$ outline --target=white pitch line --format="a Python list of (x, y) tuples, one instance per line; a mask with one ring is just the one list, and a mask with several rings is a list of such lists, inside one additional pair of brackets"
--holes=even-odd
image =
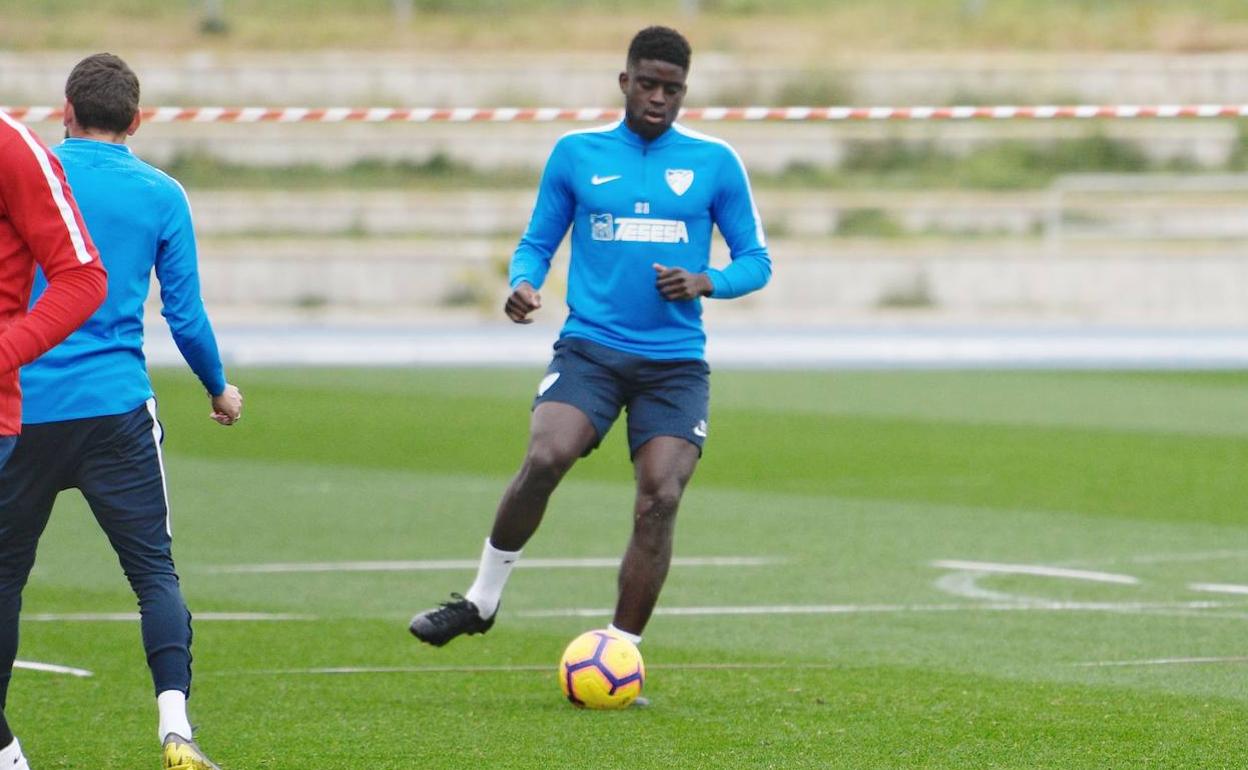
[(1190, 583), (1188, 587), (1192, 590), (1198, 591), (1229, 594), (1248, 595), (1248, 585), (1223, 584), (1201, 583)]
[(13, 666), (14, 668), (60, 674), (65, 674), (80, 678), (86, 678), (94, 676), (91, 671), (83, 669), (47, 663), (31, 661), (15, 660)]
[(1036, 576), (1052, 577), (1120, 584), (1134, 585), (1140, 582), (1138, 578), (1127, 575), (1040, 565), (1010, 564), (955, 560), (939, 560), (932, 562), (932, 566), (940, 568), (1002, 574), (1020, 574)]
[[(199, 672), (196, 676), (276, 676), (299, 675), (345, 675), (405, 673), (418, 674), (467, 673), (505, 673), (546, 672), (555, 668), (550, 664), (517, 664), (513, 665), (417, 666), (373, 667), (331, 667), (317, 668)], [(822, 663), (676, 663), (647, 665), (647, 670), (797, 670), (833, 669), (844, 667), (840, 664)]]
[(544, 671), (552, 669), (550, 665), (533, 665), (445, 666), (404, 666), (382, 667), (353, 667), (349, 666), (295, 669), (275, 669), (265, 670), (197, 673), (196, 677), (208, 674), (219, 676), (236, 675), (269, 675), (274, 676), (297, 675), (345, 675), (368, 674), (417, 673), (471, 673)]
[(935, 581), (935, 586), (942, 591), (958, 597), (983, 601), (999, 603), (1024, 603), (1032, 600), (1031, 598), (987, 589), (978, 585), (978, 580), (982, 577), (981, 573), (962, 571), (945, 574)]
[(1206, 561), (1232, 559), (1248, 559), (1248, 550), (1223, 550), (1187, 553), (1139, 555), (1131, 557), (1127, 560), (1132, 563), (1141, 564)]
[(1101, 661), (1077, 663), (1072, 665), (1079, 667), (1124, 667), (1147, 666), (1231, 663), (1248, 663), (1248, 656), (1233, 656), (1229, 657), (1199, 657), (1177, 658), (1165, 658), (1121, 661)]
[[(979, 612), (1023, 612), (1027, 611), (1070, 612), (1139, 612), (1159, 610), (1217, 609), (1231, 606), (1221, 602), (1201, 601), (1161, 603), (1139, 602), (1078, 602), (1030, 600), (1018, 602), (963, 604), (799, 605), (672, 607), (655, 608), (654, 615), (670, 616), (813, 615), (891, 613)], [(567, 608), (560, 609), (517, 611), (516, 616), (526, 618), (577, 617), (585, 618), (608, 617), (614, 615), (614, 608)]]
[[(218, 574), (278, 574), (344, 572), (385, 572), (475, 570), (479, 565), (479, 560), (370, 561), (249, 564), (206, 566), (203, 571)], [(767, 566), (784, 563), (786, 559), (770, 557), (726, 556), (722, 557), (673, 557), (672, 567), (736, 567)], [(620, 558), (532, 558), (519, 561), (515, 566), (519, 568), (619, 568)]]
[[(299, 614), (277, 613), (250, 613), (204, 612), (193, 614), (193, 621), (226, 622), (280, 622), (317, 620), (316, 616)], [(140, 614), (128, 612), (126, 613), (34, 613), (22, 616), (22, 621), (41, 622), (134, 622), (140, 620)]]

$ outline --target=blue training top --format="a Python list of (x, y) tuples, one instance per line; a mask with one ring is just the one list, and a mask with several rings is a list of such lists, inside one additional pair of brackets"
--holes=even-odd
[[(763, 287), (772, 272), (763, 229), (742, 162), (727, 143), (675, 124), (654, 140), (646, 141), (621, 121), (603, 127), (567, 133), (557, 142), (545, 167), (531, 221), (513, 256), (510, 271), (511, 287), (525, 280), (535, 288), (542, 287), (555, 252), (571, 223), (572, 233), (567, 297), (569, 314), (560, 336), (580, 337), (636, 355), (654, 359), (702, 359), (705, 346), (701, 300), (667, 301), (658, 290), (653, 263), (710, 274), (714, 298), (734, 298)], [(729, 246), (732, 262), (722, 270), (709, 268), (712, 223), (717, 226)]]
[[(136, 157), (126, 145), (86, 139), (68, 139), (53, 150), (61, 162), (91, 236), (108, 271), (108, 295), (103, 305), (74, 334), (21, 371), (24, 423), (30, 424), (120, 414), (133, 410), (153, 396), (143, 351), (143, 312), (153, 268), (160, 283), (163, 311), (179, 350), (210, 394), (219, 396), (226, 384), (215, 337), (200, 296), (195, 240), (185, 191), (175, 180)], [(41, 272), (36, 276), (31, 305), (48, 285)]]

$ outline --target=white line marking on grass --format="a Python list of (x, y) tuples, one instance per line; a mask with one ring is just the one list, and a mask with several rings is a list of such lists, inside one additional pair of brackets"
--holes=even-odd
[(1121, 584), (1134, 585), (1140, 582), (1138, 578), (1127, 575), (1040, 565), (1010, 564), (955, 560), (939, 560), (932, 562), (932, 566), (940, 568), (1002, 574), (1019, 574)]
[(92, 677), (93, 673), (88, 670), (48, 663), (29, 661), (15, 660), (13, 664), (14, 668), (60, 674), (65, 674), (80, 678)]
[(1223, 611), (1216, 608), (1197, 608), (1193, 609), (1173, 609), (1169, 610), (1153, 609), (1135, 611), (1131, 614), (1138, 614), (1144, 616), (1149, 616), (1179, 618), (1198, 618), (1202, 620), (1235, 620), (1239, 621), (1248, 620), (1248, 612), (1236, 611), (1232, 609)]
[[(830, 605), (715, 606), (697, 607), (661, 607), (654, 610), (654, 615), (675, 616), (807, 615), (893, 613), (1049, 611), (1054, 612), (1137, 612), (1161, 610), (1215, 609), (1229, 606), (1221, 602), (1202, 601), (1161, 603), (1139, 602), (1078, 602), (1037, 600), (1018, 602), (967, 604), (927, 604)], [(567, 608), (559, 609), (519, 611), (516, 616), (526, 618), (578, 617), (588, 618), (613, 616), (614, 608)]]
[(357, 667), (352, 666), (293, 669), (249, 670), (228, 672), (197, 672), (195, 676), (214, 675), (220, 676), (259, 675), (283, 676), (288, 675), (347, 675), (370, 674), (415, 673), (468, 673), (544, 671), (554, 668), (550, 664), (544, 665), (429, 666)]
[(1079, 667), (1118, 667), (1151, 666), (1193, 664), (1244, 663), (1248, 663), (1248, 656), (1233, 656), (1231, 657), (1199, 657), (1177, 658), (1165, 658), (1121, 661), (1103, 661), (1076, 663), (1072, 665)]
[(1214, 550), (1215, 551), (1167, 554), (1137, 555), (1127, 559), (1130, 563), (1144, 564), (1174, 562), (1187, 562), (1235, 559), (1248, 559), (1248, 550)]
[[(249, 564), (225, 565), (206, 567), (203, 571), (221, 574), (323, 573), (332, 572), (448, 571), (453, 570), (474, 570), (478, 568), (479, 560), (369, 561)], [(784, 563), (786, 559), (770, 557), (726, 556), (722, 557), (673, 557), (672, 567), (724, 567), (767, 566)], [(621, 558), (531, 558), (519, 561), (515, 566), (519, 568), (619, 568)]]
[[(228, 622), (276, 622), (317, 620), (316, 616), (298, 614), (276, 613), (248, 613), (204, 612), (193, 614), (193, 621)], [(139, 613), (34, 613), (22, 616), (22, 620), (36, 622), (133, 622), (141, 620)]]
[[(195, 676), (266, 676), (391, 674), (398, 673), (425, 674), (462, 673), (501, 673), (547, 672), (553, 669), (553, 664), (542, 664), (431, 666), (361, 667), (335, 667), (292, 669), (199, 672)], [(842, 664), (820, 663), (675, 663), (647, 665), (647, 670), (768, 670), (827, 669), (842, 668)]]
[(1231, 594), (1248, 595), (1248, 585), (1223, 584), (1201, 583), (1191, 583), (1187, 586), (1192, 590), (1207, 592)]
[(1030, 598), (982, 588), (976, 583), (983, 575), (973, 572), (961, 571), (945, 575), (935, 581), (935, 586), (939, 589), (952, 595), (975, 600), (1001, 603), (1006, 602), (1020, 603), (1034, 601)]

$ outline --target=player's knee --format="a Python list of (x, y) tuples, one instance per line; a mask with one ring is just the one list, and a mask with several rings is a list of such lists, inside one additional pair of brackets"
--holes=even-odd
[(575, 461), (576, 457), (565, 451), (551, 445), (537, 444), (529, 448), (525, 463), (525, 478), (531, 484), (552, 486), (558, 482)]
[(674, 482), (658, 484), (650, 488), (644, 488), (639, 491), (636, 512), (639, 523), (649, 521), (668, 521), (674, 517), (680, 502), (682, 491), (680, 485)]
[(176, 593), (180, 591), (179, 581), (171, 561), (151, 564), (137, 565), (133, 564), (123, 567), (123, 571), (134, 592), (140, 596), (152, 593)]

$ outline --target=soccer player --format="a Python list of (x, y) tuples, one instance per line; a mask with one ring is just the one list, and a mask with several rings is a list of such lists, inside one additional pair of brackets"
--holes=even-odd
[[(59, 162), (30, 130), (0, 110), (0, 468), (4, 467), (17, 441), (21, 426), (21, 400), (18, 369), (65, 338), (91, 315), (105, 298), (107, 278), (95, 247), (88, 234)], [(0, 769), (29, 770), (26, 759), (0, 708)], [(47, 288), (40, 302), (27, 312), (36, 264), (47, 277)]]
[[(691, 48), (683, 36), (668, 27), (648, 27), (633, 37), (619, 84), (625, 100), (625, 118), (608, 126), (568, 133), (555, 145), (545, 169), (531, 221), (512, 257), (506, 315), (516, 323), (531, 323), (553, 255), (568, 229), (572, 228), (568, 291), (569, 313), (534, 401), (529, 446), (519, 471), (504, 492), (473, 583), (465, 594), (414, 617), (409, 630), (421, 640), (439, 647), (461, 634), (483, 633), (492, 627), (506, 580), (543, 516), (550, 495), (576, 460), (596, 448), (624, 407), (636, 484), (633, 532), (618, 575), (618, 596), (612, 628), (635, 643), (639, 643), (669, 569), (676, 511), (708, 433), (709, 370), (705, 361), (701, 298), (730, 299), (764, 287), (772, 271), (762, 226), (741, 160), (726, 143), (674, 123), (685, 95)], [(718, 227), (730, 248), (732, 262), (721, 271), (708, 267), (712, 224)]]
[(191, 678), (191, 618), (183, 599), (171, 554), (171, 534), (160, 444), (163, 436), (143, 353), (143, 309), (153, 269), (160, 283), (163, 312), (179, 349), (211, 397), (211, 418), (225, 426), (238, 422), (243, 402), (238, 389), (226, 382), (215, 338), (200, 296), (195, 240), (186, 194), (176, 181), (137, 158), (124, 142), (140, 127), (138, 78), (119, 57), (99, 53), (80, 61), (67, 78), (64, 120), (68, 138), (56, 149), (109, 273), (109, 297), (80, 330), (22, 372), (25, 414), (22, 432), (8, 464), (0, 473), (0, 707), (4, 703), (17, 650), (21, 592), (34, 562), (37, 544), (60, 490), (79, 488), (109, 539), (139, 602), (143, 643), (156, 690), (164, 769), (205, 770), (216, 767), (196, 746), (185, 709)]

